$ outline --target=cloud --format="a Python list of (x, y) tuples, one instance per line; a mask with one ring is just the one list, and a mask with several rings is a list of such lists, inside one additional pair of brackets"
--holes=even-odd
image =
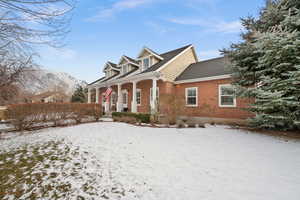
[(214, 32), (229, 33), (238, 33), (242, 31), (243, 29), (243, 27), (239, 20), (228, 22), (227, 22), (220, 20), (207, 20), (191, 18), (172, 18), (167, 20), (168, 21), (176, 24), (187, 25), (198, 26), (202, 28), (204, 28), (208, 31)]
[(142, 6), (149, 3), (153, 2), (153, 0), (119, 0), (111, 5), (111, 6), (107, 8), (103, 8), (98, 11), (95, 15), (87, 19), (87, 21), (94, 22), (95, 22), (107, 19), (115, 16), (116, 14), (125, 10), (132, 9)]
[(168, 33), (170, 30), (171, 29), (167, 27), (158, 23), (151, 21), (147, 22), (144, 24), (152, 29), (151, 30), (162, 35)]

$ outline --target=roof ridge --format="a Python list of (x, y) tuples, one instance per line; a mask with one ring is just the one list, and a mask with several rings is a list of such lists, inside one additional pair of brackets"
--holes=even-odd
[(171, 53), (172, 52), (177, 51), (181, 49), (185, 49), (193, 45), (191, 44), (185, 46), (178, 48), (177, 48), (173, 50), (168, 51), (161, 54), (158, 54), (161, 56), (165, 54)]
[(202, 63), (212, 61), (214, 60), (221, 59), (225, 58), (225, 56), (221, 56), (219, 57), (213, 58), (201, 61), (194, 63), (192, 64)]

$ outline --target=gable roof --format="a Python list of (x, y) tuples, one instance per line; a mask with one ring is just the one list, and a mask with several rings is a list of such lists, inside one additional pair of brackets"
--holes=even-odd
[(127, 58), (127, 60), (128, 60), (132, 63), (137, 64), (135, 65), (139, 65), (138, 61), (136, 61), (136, 60), (125, 55), (123, 56)]
[(174, 80), (176, 81), (180, 81), (192, 79), (196, 79), (210, 77), (216, 76), (227, 75), (231, 74), (229, 70), (230, 69), (226, 69), (226, 65), (230, 61), (225, 57), (218, 57), (220, 58), (216, 58), (199, 62), (190, 65)]
[(176, 56), (178, 55), (186, 49), (192, 46), (191, 44), (168, 52), (161, 54), (159, 55), (164, 58), (163, 60), (153, 65), (147, 69), (142, 72), (143, 73), (155, 71), (162, 67), (164, 65), (171, 60)]
[(129, 64), (133, 64), (134, 65), (139, 66), (138, 62), (136, 60), (125, 55), (123, 55), (120, 60), (119, 63), (119, 64), (123, 61), (121, 60), (126, 60)]
[(105, 71), (109, 66), (116, 71), (119, 71), (120, 69), (120, 67), (116, 64), (109, 61), (105, 64), (105, 66), (103, 70), (104, 73)]
[(110, 65), (114, 68), (119, 68), (118, 65), (109, 61), (107, 63)]
[(157, 53), (151, 49), (147, 47), (144, 47), (140, 52), (138, 55), (138, 57), (139, 59), (144, 51), (148, 51), (148, 52), (156, 57), (161, 60), (163, 60), (163, 57), (162, 57)]

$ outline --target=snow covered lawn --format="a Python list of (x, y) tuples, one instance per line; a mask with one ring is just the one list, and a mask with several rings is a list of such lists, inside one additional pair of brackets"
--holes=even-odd
[(300, 142), (251, 133), (239, 130), (234, 130), (224, 127), (210, 127), (203, 129), (174, 129), (137, 127), (122, 123), (102, 122), (63, 128), (52, 128), (7, 139), (0, 140), (0, 199), (119, 199), (132, 200), (137, 199), (170, 200), (218, 200), (222, 199), (227, 200), (264, 200), (268, 199), (277, 200), (300, 200)]

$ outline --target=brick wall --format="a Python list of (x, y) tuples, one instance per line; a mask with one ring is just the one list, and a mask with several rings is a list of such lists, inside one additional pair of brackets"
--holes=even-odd
[(244, 119), (252, 116), (252, 114), (242, 109), (247, 107), (251, 101), (248, 99), (243, 99), (237, 98), (236, 107), (219, 107), (219, 85), (223, 84), (227, 84), (231, 83), (231, 79), (223, 79), (217, 80), (206, 81), (194, 83), (188, 83), (180, 84), (176, 85), (176, 95), (179, 96), (185, 97), (185, 88), (194, 87), (198, 87), (198, 107), (186, 107), (185, 113), (189, 116), (209, 117), (224, 118), (237, 118)]
[[(223, 84), (227, 84), (231, 83), (231, 79), (223, 79), (219, 80), (215, 80), (192, 83), (187, 83), (174, 85), (172, 82), (163, 81), (159, 80), (157, 84), (159, 91), (159, 95), (166, 94), (173, 94), (180, 98), (185, 98), (185, 88), (194, 87), (198, 87), (198, 107), (185, 107), (185, 115), (190, 116), (208, 117), (223, 118), (235, 118), (244, 119), (252, 116), (252, 114), (242, 109), (247, 107), (250, 102), (250, 99), (243, 99), (237, 98), (236, 107), (219, 107), (219, 85)], [(152, 86), (152, 80), (145, 80), (137, 83), (137, 89), (141, 89), (141, 105), (138, 105), (137, 108), (138, 112), (145, 113), (150, 112), (150, 89)], [(128, 107), (129, 111), (131, 110), (132, 94), (132, 83), (122, 84), (122, 90), (127, 90), (128, 94)], [(102, 93), (105, 93), (106, 88), (100, 88), (99, 103), (101, 103), (102, 99)], [(117, 92), (117, 86), (112, 86), (113, 91)]]

